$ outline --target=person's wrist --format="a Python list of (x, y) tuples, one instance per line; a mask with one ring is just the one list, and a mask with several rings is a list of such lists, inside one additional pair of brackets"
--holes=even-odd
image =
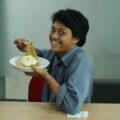
[(47, 70), (44, 70), (42, 76), (44, 79), (47, 79), (48, 74)]

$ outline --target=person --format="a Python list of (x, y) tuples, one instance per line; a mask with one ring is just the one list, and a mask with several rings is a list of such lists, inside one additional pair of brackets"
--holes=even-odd
[[(93, 61), (92, 59), (85, 51), (82, 47), (85, 44), (86, 40), (86, 36), (88, 32), (89, 28), (89, 24), (87, 19), (80, 11), (73, 9), (62, 9), (52, 14), (52, 26), (50, 31), (49, 38), (51, 46), (51, 49), (47, 50), (46, 49), (42, 50), (35, 48), (36, 51), (38, 56), (48, 59), (50, 63), (46, 71), (42, 69), (40, 70), (36, 69), (32, 64), (31, 66), (34, 72), (30, 73), (26, 73), (26, 75), (35, 77), (33, 76), (41, 77), (45, 79), (45, 84), (43, 92), (43, 101), (48, 102), (54, 102), (59, 106), (67, 113), (71, 114), (75, 114), (80, 112), (82, 107), (85, 102), (90, 102), (91, 100), (92, 93), (93, 89), (94, 67)], [(14, 42), (19, 50), (24, 51), (28, 50), (27, 49), (26, 39), (19, 38), (14, 40)]]

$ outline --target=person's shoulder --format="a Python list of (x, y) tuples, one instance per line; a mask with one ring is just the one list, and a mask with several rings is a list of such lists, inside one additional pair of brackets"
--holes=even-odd
[(40, 53), (41, 57), (45, 58), (49, 60), (51, 60), (51, 59), (54, 55), (53, 51), (50, 49), (42, 49), (44, 50), (40, 50)]
[(88, 62), (86, 61), (93, 62), (93, 60), (91, 56), (88, 52), (84, 51), (86, 50), (80, 47), (78, 47), (78, 50), (76, 54), (78, 55), (76, 55), (76, 59), (77, 59), (81, 61), (85, 61)]
[(88, 54), (83, 48), (79, 47), (77, 48), (76, 57), (80, 59), (81, 59), (85, 58), (89, 56)]

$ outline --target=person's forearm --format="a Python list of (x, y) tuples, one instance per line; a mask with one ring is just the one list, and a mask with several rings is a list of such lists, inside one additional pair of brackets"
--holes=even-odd
[(46, 71), (45, 75), (44, 76), (44, 77), (48, 84), (50, 88), (54, 95), (57, 95), (59, 91), (60, 87), (60, 85), (50, 74)]

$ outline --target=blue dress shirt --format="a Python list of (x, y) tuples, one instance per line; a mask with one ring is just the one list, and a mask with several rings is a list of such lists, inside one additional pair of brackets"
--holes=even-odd
[(50, 64), (48, 68), (48, 72), (53, 76), (60, 85), (60, 89), (58, 94), (57, 96), (53, 95), (47, 83), (48, 82), (46, 82), (43, 93), (43, 101), (48, 102), (55, 102), (64, 109), (67, 113), (72, 114), (74, 114), (79, 113), (83, 105), (83, 103), (88, 102), (90, 102), (92, 94), (93, 88), (94, 69), (94, 65), (92, 60), (90, 56), (80, 47), (75, 47), (61, 58), (50, 50), (40, 50), (40, 56), (45, 58), (49, 60), (50, 62)]

